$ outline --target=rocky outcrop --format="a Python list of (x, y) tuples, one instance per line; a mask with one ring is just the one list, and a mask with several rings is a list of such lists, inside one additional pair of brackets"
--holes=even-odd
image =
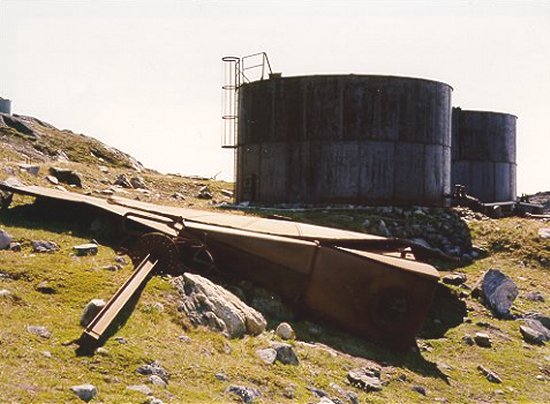
[(200, 275), (185, 273), (184, 275), (175, 279), (174, 283), (181, 295), (182, 299), (179, 309), (186, 314), (193, 324), (205, 326), (213, 330), (221, 332), (231, 338), (241, 337), (245, 334), (258, 335), (264, 331), (267, 323), (262, 314), (243, 303), (240, 299), (230, 292)]

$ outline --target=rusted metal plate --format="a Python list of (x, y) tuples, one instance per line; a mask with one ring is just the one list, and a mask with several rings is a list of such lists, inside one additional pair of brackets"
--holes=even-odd
[(84, 204), (145, 225), (152, 230), (185, 239), (197, 240), (205, 245), (218, 267), (270, 289), (301, 308), (306, 309), (343, 328), (384, 344), (403, 349), (409, 346), (427, 314), (439, 277), (438, 271), (431, 266), (411, 259), (397, 257), (402, 251), (403, 244), (387, 238), (281, 220), (263, 219), (154, 205), (119, 198), (109, 201), (92, 197), (38, 187), (13, 188), (2, 186), (5, 190), (39, 197)]

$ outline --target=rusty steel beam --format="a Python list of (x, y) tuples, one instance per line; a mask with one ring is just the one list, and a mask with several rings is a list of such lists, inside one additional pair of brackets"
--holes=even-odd
[(139, 288), (143, 285), (157, 264), (158, 260), (152, 258), (148, 255), (136, 268), (131, 276), (117, 291), (95, 317), (88, 325), (81, 336), (79, 342), (81, 346), (92, 347), (98, 345), (106, 335), (106, 331)]

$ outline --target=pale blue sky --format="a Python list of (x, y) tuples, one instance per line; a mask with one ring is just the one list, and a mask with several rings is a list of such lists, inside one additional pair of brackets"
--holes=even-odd
[(0, 0), (0, 96), (12, 99), (14, 112), (36, 116), (57, 126), (90, 135), (132, 154), (149, 167), (162, 171), (212, 176), (222, 171), (219, 177), (232, 178), (233, 152), (220, 149), (222, 56), (267, 51), (274, 69), (285, 76), (334, 73), (402, 75), (439, 80), (454, 86), (453, 105), (463, 108), (506, 112), (518, 115), (518, 192), (531, 192), (550, 189), (550, 1), (203, 1)]

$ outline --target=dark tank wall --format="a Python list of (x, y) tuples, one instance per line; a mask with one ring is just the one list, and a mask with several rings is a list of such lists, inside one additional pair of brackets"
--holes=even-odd
[(462, 110), (458, 108), (453, 108), (452, 127), (453, 146), (451, 179), (453, 184), (461, 184), (466, 186), (466, 192), (478, 198), (483, 202), (494, 202), (515, 201), (517, 196), (516, 183), (516, 125), (517, 117), (511, 114), (481, 111)]
[(237, 200), (264, 203), (343, 203), (385, 205), (414, 204), (436, 206), (443, 206), (450, 191), (451, 127), (451, 87), (446, 84), (428, 80), (382, 76), (317, 76), (278, 78), (250, 83), (242, 86), (239, 92), (240, 99), (237, 156)]

